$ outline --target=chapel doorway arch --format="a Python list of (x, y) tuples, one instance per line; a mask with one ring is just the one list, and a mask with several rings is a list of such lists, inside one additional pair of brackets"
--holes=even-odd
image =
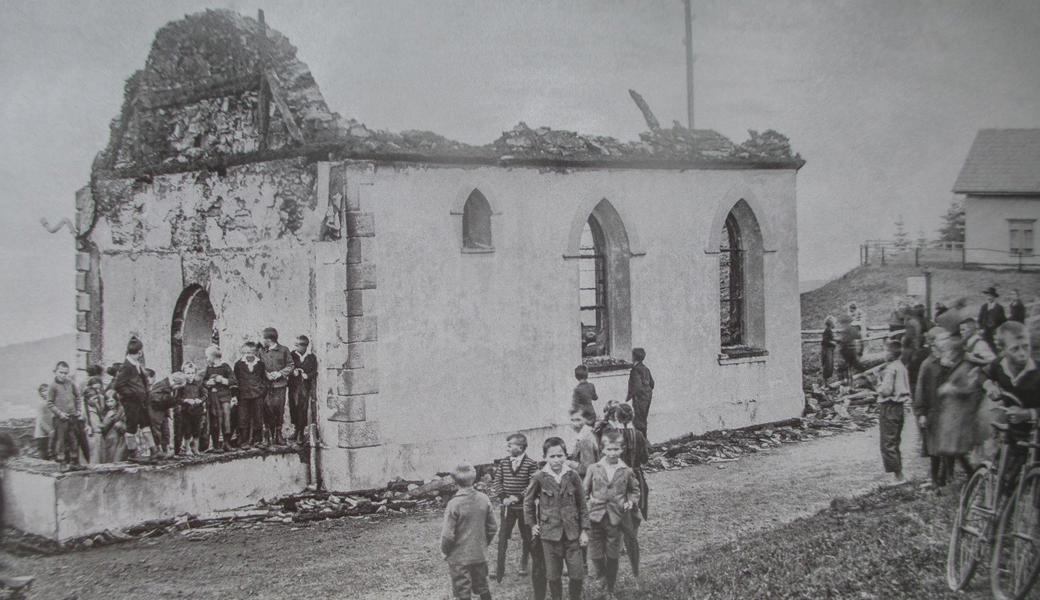
[(191, 285), (183, 291), (175, 307), (171, 329), (171, 371), (178, 371), (184, 363), (190, 361), (201, 368), (205, 363), (205, 350), (208, 346), (219, 343), (216, 315), (206, 290), (198, 285)]

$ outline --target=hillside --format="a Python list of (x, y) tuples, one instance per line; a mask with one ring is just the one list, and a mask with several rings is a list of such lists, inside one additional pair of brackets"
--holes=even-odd
[[(848, 301), (856, 301), (858, 306), (864, 310), (868, 326), (886, 326), (889, 313), (893, 310), (895, 298), (906, 294), (906, 278), (921, 275), (921, 269), (910, 266), (861, 266), (819, 288), (801, 295), (802, 329), (821, 329), (826, 315), (838, 316), (844, 313)], [(980, 291), (994, 285), (1001, 295), (1000, 301), (1006, 305), (1008, 291), (1018, 288), (1027, 304), (1040, 297), (1040, 274), (1025, 272), (932, 268), (932, 303), (939, 301), (949, 304), (958, 297), (965, 297), (968, 302), (968, 314), (975, 315), (984, 299)], [(817, 344), (805, 344), (803, 348), (803, 373), (814, 376), (819, 370), (819, 352)]]
[(73, 365), (76, 358), (74, 333), (34, 341), (15, 344), (0, 347), (0, 379), (4, 384), (0, 389), (0, 419), (34, 416), (37, 404), (36, 387), (41, 383), (49, 381), (55, 363), (61, 359)]

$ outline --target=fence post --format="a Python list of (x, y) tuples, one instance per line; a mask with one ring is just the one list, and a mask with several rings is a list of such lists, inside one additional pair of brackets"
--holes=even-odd
[(867, 244), (862, 245), (863, 253), (864, 265), (868, 265), (870, 264), (869, 255), (869, 245)]
[(916, 247), (915, 250), (915, 267), (919, 267), (920, 265), (920, 247)]
[(1020, 273), (1023, 269), (1023, 258), (1024, 252), (1020, 251), (1016, 254), (1018, 254), (1018, 270)]
[(962, 270), (967, 268), (966, 267), (966, 249), (962, 244), (961, 248), (961, 252), (962, 256), (961, 265)]
[(881, 265), (884, 266), (885, 264), (885, 247), (881, 245)]

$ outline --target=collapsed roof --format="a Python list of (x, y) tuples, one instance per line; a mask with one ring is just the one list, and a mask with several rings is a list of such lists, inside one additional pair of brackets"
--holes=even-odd
[(476, 147), (427, 131), (392, 132), (372, 129), (353, 119), (344, 119), (330, 110), (307, 66), (296, 57), (296, 49), (286, 37), (258, 20), (227, 10), (207, 10), (168, 24), (158, 31), (144, 68), (128, 78), (121, 115), (112, 122), (110, 142), (95, 162), (95, 171), (118, 176), (186, 170), (308, 154), (354, 158), (413, 161), (569, 165), (601, 164), (622, 166), (630, 164), (662, 168), (686, 168), (694, 166), (800, 168), (805, 161), (791, 151), (787, 138), (775, 132), (750, 132), (751, 138), (739, 146), (713, 130), (690, 130), (675, 124), (671, 129), (654, 128), (634, 142), (541, 127), (532, 129), (522, 122), (489, 144)]

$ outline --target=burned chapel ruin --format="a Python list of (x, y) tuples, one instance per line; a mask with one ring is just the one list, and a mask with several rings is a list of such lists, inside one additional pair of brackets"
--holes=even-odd
[[(252, 17), (209, 9), (160, 28), (143, 68), (127, 79), (123, 106), (76, 202), (78, 368), (120, 361), (131, 334), (145, 341), (148, 365), (166, 373), (186, 360), (203, 362), (203, 349), (216, 342), (229, 360), (266, 325), (276, 327), (285, 339), (306, 333), (321, 367), (318, 384), (319, 476), (327, 490), (378, 488), (394, 477), (426, 478), (465, 459), (485, 464), (500, 454), (506, 434), (521, 430), (536, 444), (563, 431), (576, 365), (587, 363), (601, 400), (625, 400), (631, 349), (644, 346), (658, 383), (650, 416), (651, 440), (795, 417), (803, 408), (796, 229), (796, 176), (803, 163), (778, 133), (756, 134), (739, 146), (713, 130), (653, 126), (636, 142), (519, 124), (488, 145), (466, 145), (426, 131), (380, 132), (331, 111), (310, 72), (286, 37)], [(13, 484), (49, 496), (36, 507), (15, 492), (13, 526), (60, 539), (170, 514), (225, 508), (303, 489), (307, 467), (296, 453), (178, 467), (142, 467), (57, 477), (13, 472)]]

